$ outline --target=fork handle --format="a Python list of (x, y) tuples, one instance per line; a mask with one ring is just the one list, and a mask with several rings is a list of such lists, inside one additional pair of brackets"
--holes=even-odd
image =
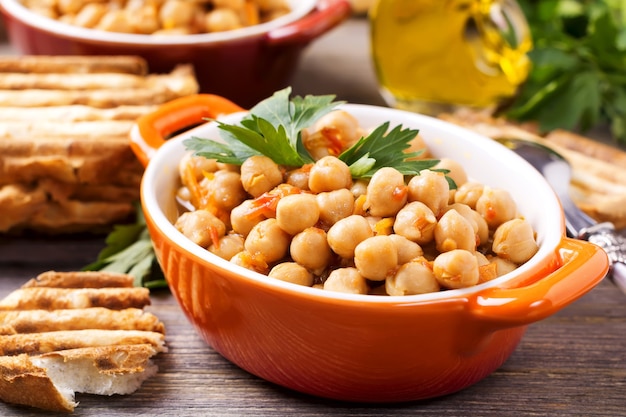
[(582, 229), (579, 233), (579, 238), (586, 240), (599, 246), (606, 251), (609, 259), (610, 265), (608, 276), (616, 286), (618, 286), (626, 295), (626, 239), (616, 232), (613, 224), (609, 222), (604, 222)]

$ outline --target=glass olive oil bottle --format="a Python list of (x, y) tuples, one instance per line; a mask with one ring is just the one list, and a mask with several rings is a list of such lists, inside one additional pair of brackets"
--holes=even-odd
[(390, 106), (427, 114), (437, 114), (444, 111), (452, 111), (459, 107), (494, 108), (511, 99), (527, 77), (530, 67), (530, 59), (526, 56), (532, 45), (529, 28), (523, 13), (514, 0), (377, 0), (370, 11), (371, 50), (375, 68), (383, 96)]

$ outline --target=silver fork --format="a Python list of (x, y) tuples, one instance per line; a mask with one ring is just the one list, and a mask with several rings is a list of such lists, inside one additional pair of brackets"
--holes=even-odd
[(617, 233), (613, 224), (609, 222), (598, 223), (579, 209), (573, 201), (569, 193), (571, 177), (571, 166), (564, 157), (553, 149), (536, 142), (520, 139), (499, 139), (498, 141), (525, 159), (543, 175), (554, 190), (561, 202), (565, 214), (567, 234), (571, 237), (586, 240), (599, 246), (606, 251), (610, 262), (608, 278), (626, 294), (626, 239)]

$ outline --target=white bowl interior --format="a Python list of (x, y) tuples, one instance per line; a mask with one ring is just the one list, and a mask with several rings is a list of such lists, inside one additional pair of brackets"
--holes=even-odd
[(24, 6), (20, 0), (0, 0), (0, 4), (10, 15), (27, 24), (55, 34), (64, 38), (73, 38), (108, 43), (151, 45), (152, 44), (178, 45), (200, 43), (216, 43), (258, 35), (279, 27), (284, 26), (301, 18), (313, 10), (318, 0), (287, 0), (291, 9), (290, 13), (268, 22), (235, 30), (229, 31), (190, 35), (166, 35), (161, 36), (119, 33), (94, 30), (80, 27), (60, 22), (35, 13)]
[[(247, 278), (292, 291), (313, 291), (324, 297), (363, 300), (363, 296), (374, 302), (398, 302), (399, 297), (406, 303), (465, 295), (499, 284), (526, 270), (534, 269), (552, 255), (562, 236), (562, 212), (557, 198), (545, 179), (523, 159), (507, 148), (490, 139), (465, 129), (431, 117), (383, 107), (353, 104), (348, 104), (341, 106), (359, 120), (362, 127), (367, 129), (389, 121), (392, 127), (399, 124), (419, 130), (429, 149), (435, 157), (448, 157), (462, 164), (470, 178), (492, 187), (501, 188), (510, 192), (517, 205), (518, 209), (531, 224), (536, 232), (540, 249), (534, 257), (515, 271), (486, 283), (468, 288), (427, 294), (397, 297), (381, 297), (338, 293), (300, 286), (276, 280), (269, 280), (264, 276), (233, 264), (216, 256), (193, 243), (176, 230), (172, 223), (176, 215), (176, 209), (173, 197), (178, 186), (178, 162), (187, 153), (181, 140), (193, 136), (219, 139), (218, 129), (214, 123), (202, 125), (166, 142), (152, 158), (145, 172), (142, 187), (142, 199), (144, 206), (151, 214), (161, 231), (186, 250), (222, 268), (236, 270)], [(229, 123), (238, 121), (242, 117), (242, 113), (225, 116), (222, 120)]]

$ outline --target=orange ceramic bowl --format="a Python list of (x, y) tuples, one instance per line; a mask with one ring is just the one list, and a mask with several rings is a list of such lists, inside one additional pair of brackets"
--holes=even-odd
[(19, 53), (37, 55), (139, 55), (146, 59), (151, 72), (168, 72), (181, 63), (193, 63), (202, 92), (209, 92), (227, 97), (243, 105), (251, 105), (270, 95), (275, 91), (288, 85), (296, 69), (303, 51), (308, 44), (335, 27), (349, 17), (351, 12), (349, 3), (345, 0), (288, 0), (293, 12), (266, 23), (232, 31), (190, 35), (170, 36), (160, 36), (106, 32), (73, 26), (36, 14), (22, 5), (20, 0), (0, 0), (0, 10), (3, 14), (10, 42)]
[(410, 296), (349, 295), (282, 282), (234, 265), (197, 246), (176, 230), (172, 223), (176, 216), (174, 196), (179, 183), (177, 165), (186, 152), (181, 141), (189, 136), (218, 137), (215, 123), (204, 124), (167, 141), (161, 138), (206, 117), (222, 117), (225, 122), (238, 121), (242, 113), (223, 115), (241, 110), (238, 106), (220, 97), (200, 95), (168, 103), (154, 113), (140, 119), (131, 136), (132, 147), (147, 166), (141, 187), (141, 200), (156, 252), (171, 289), (182, 309), (201, 337), (220, 354), (240, 367), (268, 381), (305, 393), (333, 399), (364, 402), (396, 402), (422, 399), (453, 393), (479, 381), (501, 366), (513, 352), (529, 324), (550, 316), (591, 290), (604, 276), (608, 268), (607, 255), (593, 244), (564, 237), (564, 217), (557, 198), (542, 176), (514, 153), (492, 140), (436, 119), (392, 109), (363, 105), (344, 105), (366, 128), (386, 121), (418, 129), (435, 157), (448, 156), (462, 163), (470, 177), (485, 184), (506, 189), (511, 193), (521, 211), (535, 228), (540, 249), (533, 258), (513, 272), (489, 282), (470, 288)]

